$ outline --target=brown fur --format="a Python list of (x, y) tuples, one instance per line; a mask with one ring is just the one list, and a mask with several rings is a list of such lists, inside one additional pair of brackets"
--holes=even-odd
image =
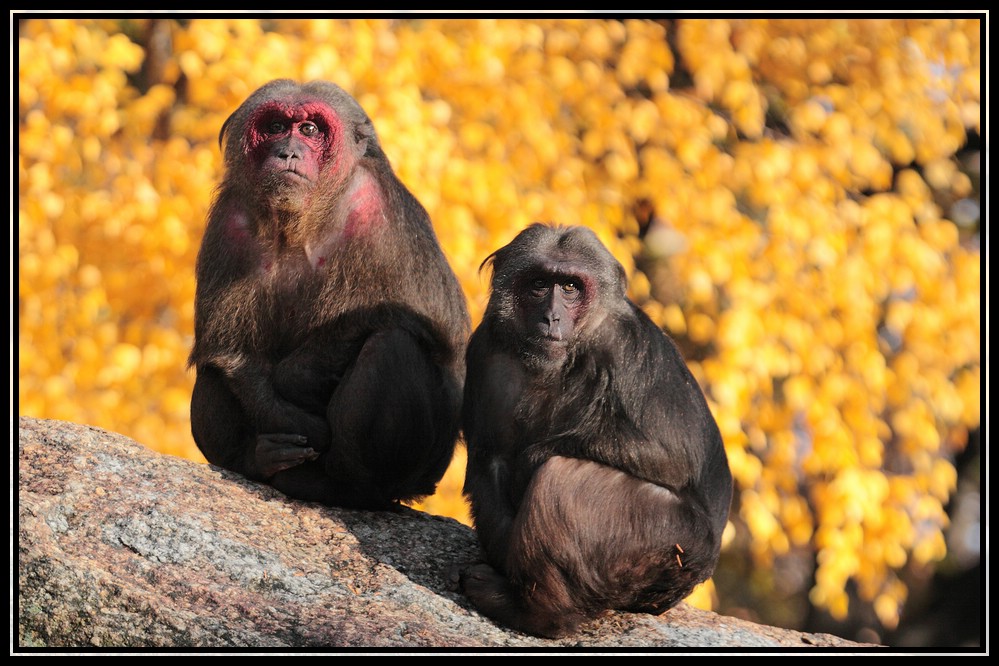
[(486, 562), (469, 568), (462, 577), (463, 590), (484, 614), (527, 633), (550, 637), (572, 633), (580, 622), (611, 609), (661, 613), (672, 606), (713, 573), (731, 500), (731, 478), (720, 434), (701, 392), (671, 340), (625, 297), (624, 271), (588, 229), (533, 225), (493, 255), (493, 290), (485, 315), (469, 344), (463, 418), (468, 454), (465, 488)]
[(393, 173), (368, 116), (348, 93), (331, 83), (277, 80), (255, 91), (222, 126), (226, 174), (215, 195), (198, 259), (195, 340), (190, 362), (199, 371), (192, 401), (192, 431), (208, 461), (268, 482), (293, 497), (342, 505), (378, 507), (432, 493), (452, 455), (457, 436), (464, 353), (469, 324), (463, 293), (439, 246), (426, 211)]

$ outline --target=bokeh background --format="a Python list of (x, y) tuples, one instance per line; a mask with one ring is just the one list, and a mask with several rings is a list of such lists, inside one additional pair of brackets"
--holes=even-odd
[[(630, 296), (676, 339), (709, 400), (724, 437), (737, 487), (720, 566), (689, 602), (755, 621), (899, 646), (975, 646), (981, 643), (980, 547), (981, 265), (980, 238), (981, 16), (815, 19), (657, 17), (649, 19), (238, 18), (11, 17), (17, 40), (18, 413), (96, 425), (126, 434), (158, 451), (203, 461), (191, 438), (188, 408), (194, 376), (185, 366), (193, 335), (194, 262), (221, 163), (217, 135), (224, 120), (253, 89), (273, 78), (329, 79), (351, 91), (369, 113), (397, 173), (428, 209), (478, 322), (489, 294), (480, 261), (533, 220), (586, 225), (595, 231), (630, 272)], [(469, 522), (461, 492), (465, 458), (460, 449), (438, 492), (417, 508)]]

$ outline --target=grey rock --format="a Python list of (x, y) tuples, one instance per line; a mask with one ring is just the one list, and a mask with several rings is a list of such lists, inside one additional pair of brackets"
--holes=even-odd
[(764, 626), (681, 605), (659, 616), (614, 612), (584, 625), (574, 637), (546, 641), (500, 627), (478, 614), (457, 588), (457, 570), (479, 556), (474, 532), (457, 521), (404, 508), (390, 512), (351, 511), (292, 500), (273, 489), (217, 467), (156, 453), (124, 436), (89, 426), (20, 416), (18, 444), (18, 519), (17, 644), (12, 653), (36, 648), (184, 648), (215, 649), (256, 648), (295, 651), (324, 648), (464, 649), (567, 650), (586, 648), (609, 653), (619, 649), (712, 648), (863, 647), (828, 634), (809, 634)]

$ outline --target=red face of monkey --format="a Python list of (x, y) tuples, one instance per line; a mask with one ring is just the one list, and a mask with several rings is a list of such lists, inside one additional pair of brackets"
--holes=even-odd
[(244, 138), (244, 151), (274, 204), (286, 203), (282, 208), (297, 207), (319, 179), (321, 172), (335, 156), (342, 154), (343, 124), (335, 111), (324, 102), (317, 100), (289, 102), (275, 100), (259, 106), (250, 118)]

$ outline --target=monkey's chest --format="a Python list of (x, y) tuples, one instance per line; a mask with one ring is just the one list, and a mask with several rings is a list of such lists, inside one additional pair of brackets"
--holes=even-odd
[(307, 262), (304, 253), (284, 257), (265, 268), (258, 295), (259, 314), (262, 321), (268, 322), (277, 342), (292, 345), (307, 337), (316, 324), (322, 309), (321, 299), (323, 280)]

